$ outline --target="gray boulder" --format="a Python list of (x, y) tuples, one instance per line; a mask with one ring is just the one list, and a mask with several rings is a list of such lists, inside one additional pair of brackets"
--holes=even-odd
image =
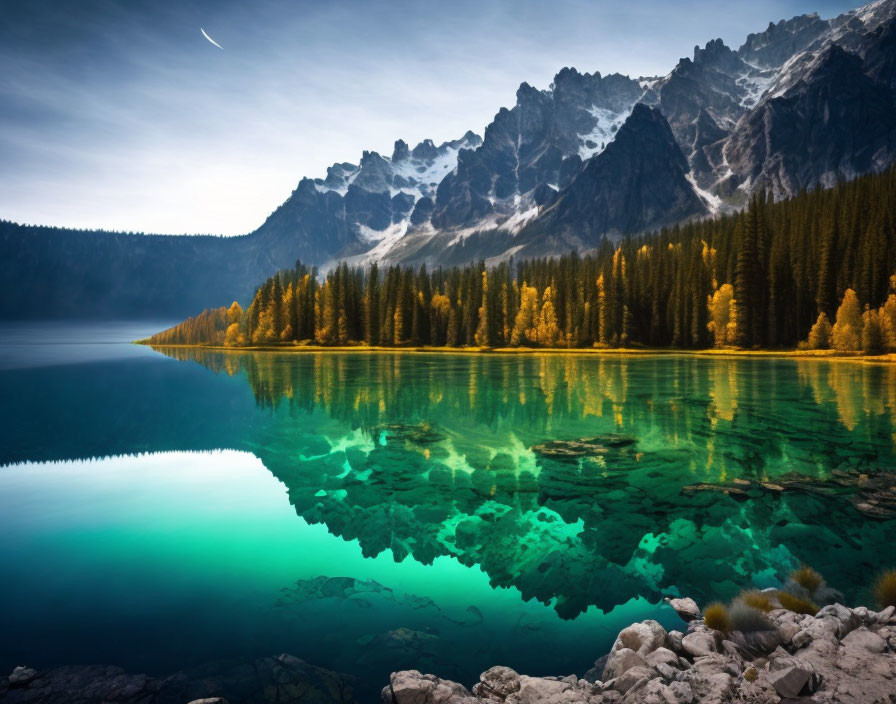
[(631, 649), (623, 647), (624, 648), (614, 649), (610, 654), (603, 672), (603, 680), (615, 679), (622, 676), (627, 671), (635, 667), (645, 667), (647, 663), (638, 653)]
[(491, 668), (480, 675), (480, 682), (473, 686), (473, 693), (482, 699), (502, 702), (510, 695), (520, 691), (520, 675), (508, 667), (497, 666)]
[(708, 630), (697, 630), (682, 637), (682, 649), (687, 653), (693, 657), (699, 657), (709, 655), (718, 651), (715, 638)]
[(887, 644), (886, 639), (862, 626), (848, 634), (842, 641), (842, 646), (848, 650), (866, 651), (870, 653), (881, 653), (887, 649)]
[(480, 701), (464, 687), (457, 683), (439, 678), (433, 675), (423, 674), (415, 670), (395, 672), (390, 676), (390, 684), (383, 692), (383, 701), (392, 704), (475, 704)]
[(666, 600), (669, 605), (686, 623), (701, 618), (701, 612), (695, 601), (690, 598), (676, 598), (672, 599), (668, 598)]
[(26, 685), (36, 678), (38, 674), (36, 670), (22, 666), (14, 667), (13, 673), (8, 676), (9, 687), (18, 687)]
[(774, 687), (777, 693), (783, 698), (794, 698), (800, 695), (800, 694), (809, 682), (811, 676), (811, 672), (803, 668), (796, 666), (791, 666), (768, 674), (767, 679)]

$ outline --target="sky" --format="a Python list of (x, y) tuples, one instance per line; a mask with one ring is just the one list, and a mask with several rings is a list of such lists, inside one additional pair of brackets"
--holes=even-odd
[[(520, 82), (546, 89), (560, 67), (637, 76), (665, 75), (697, 45), (717, 37), (737, 48), (750, 32), (764, 31), (769, 22), (812, 11), (829, 18), (863, 3), (852, 0), (753, 0), (746, 2), (643, 0), (560, 0), (360, 1), (211, 0), (0, 0), (0, 220), (69, 227), (164, 233), (242, 234), (256, 229), (305, 176), (323, 177), (332, 162), (357, 162), (365, 148), (390, 156), (396, 138), (413, 145), (427, 137), (438, 143), (459, 137), (470, 128), (480, 135), (501, 106), (512, 106)], [(200, 26), (224, 49), (219, 49), (203, 37)]]

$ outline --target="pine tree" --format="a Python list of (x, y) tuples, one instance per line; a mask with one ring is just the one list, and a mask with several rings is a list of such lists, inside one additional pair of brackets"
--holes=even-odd
[(366, 291), (364, 300), (365, 316), (365, 341), (368, 345), (373, 346), (379, 345), (380, 341), (379, 298), (379, 271), (376, 263), (374, 262), (367, 274)]
[(874, 355), (880, 354), (884, 352), (884, 338), (878, 311), (866, 305), (866, 309), (862, 317), (862, 330), (861, 345), (862, 349), (865, 354)]

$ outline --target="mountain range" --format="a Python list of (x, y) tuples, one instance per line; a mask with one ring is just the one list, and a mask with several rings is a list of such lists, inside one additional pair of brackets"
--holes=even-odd
[(770, 24), (734, 50), (716, 38), (683, 59), (665, 76), (632, 78), (563, 68), (546, 90), (521, 84), (513, 107), (500, 109), (481, 137), (471, 131), (439, 146), (427, 139), (412, 148), (399, 138), (390, 156), (366, 150), (358, 163), (334, 163), (323, 178), (305, 178), (255, 232), (239, 237), (160, 236), (68, 230), (0, 223), (0, 317), (135, 316), (177, 316), (248, 297), (261, 279), (297, 260), (325, 267), (337, 261), (438, 265), (484, 259), (488, 262), (595, 249), (601, 242), (738, 209), (758, 190), (779, 199), (887, 167), (896, 160), (896, 0), (879, 0), (829, 20), (812, 13)]

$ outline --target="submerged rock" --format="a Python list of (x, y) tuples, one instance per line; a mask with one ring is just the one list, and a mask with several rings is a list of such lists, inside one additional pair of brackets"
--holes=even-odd
[(896, 518), (896, 473), (884, 469), (863, 473), (856, 470), (833, 470), (828, 478), (820, 478), (794, 473), (778, 476), (775, 481), (754, 481), (737, 478), (725, 483), (699, 483), (683, 487), (682, 492), (689, 495), (705, 492), (723, 493), (739, 500), (744, 500), (760, 491), (770, 495), (803, 494), (827, 497), (846, 494), (854, 508), (868, 518), (887, 520)]
[(438, 443), (445, 439), (445, 435), (435, 430), (429, 423), (423, 422), (417, 424), (395, 423), (384, 424), (370, 428), (370, 434), (374, 441), (384, 445), (392, 441), (424, 446)]
[(553, 460), (577, 460), (585, 458), (602, 456), (608, 454), (611, 448), (616, 449), (633, 445), (636, 441), (632, 437), (614, 433), (606, 434), (572, 440), (552, 440), (532, 446), (531, 450), (536, 454)]
[(254, 660), (234, 660), (212, 663), (163, 678), (125, 672), (122, 668), (106, 666), (66, 666), (38, 672), (29, 668), (18, 667), (0, 687), (0, 699), (6, 704), (113, 704), (226, 704), (232, 702), (257, 704), (355, 704), (357, 680), (353, 677), (332, 672), (309, 664), (291, 655), (285, 654), (276, 657), (267, 657)]
[(34, 679), (37, 675), (37, 671), (33, 669), (22, 666), (19, 666), (14, 669), (12, 673), (8, 678), (9, 686), (12, 687), (18, 687), (26, 685)]
[(546, 458), (557, 460), (576, 460), (588, 457), (595, 457), (607, 454), (610, 450), (606, 446), (588, 439), (565, 441), (555, 440), (532, 446), (531, 450), (536, 454)]
[(682, 492), (690, 495), (698, 493), (718, 493), (726, 495), (736, 500), (742, 501), (749, 499), (749, 493), (738, 485), (730, 484), (698, 483), (683, 487)]

